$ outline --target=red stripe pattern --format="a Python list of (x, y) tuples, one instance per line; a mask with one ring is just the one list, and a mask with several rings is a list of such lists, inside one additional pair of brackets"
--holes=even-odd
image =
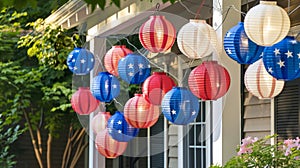
[(144, 48), (148, 50), (153, 53), (164, 52), (171, 48), (175, 41), (176, 37), (176, 32), (175, 28), (171, 22), (170, 22), (163, 16), (155, 15), (157, 16), (150, 16), (150, 19), (143, 24), (140, 28), (139, 33), (139, 37), (140, 41)]
[(190, 73), (188, 81), (189, 87), (192, 93), (199, 98), (203, 100), (215, 100), (225, 95), (227, 92), (230, 86), (230, 77), (228, 71), (222, 66), (217, 63), (217, 61), (204, 61), (202, 64), (197, 67)]
[(78, 91), (77, 91), (72, 95), (71, 102), (72, 107), (74, 111), (80, 115), (88, 115), (92, 112), (95, 111), (99, 104), (99, 101), (93, 97), (93, 96), (88, 87), (79, 87)]
[(132, 52), (130, 49), (126, 48), (126, 46), (124, 45), (116, 45), (118, 46), (113, 46), (106, 54), (104, 57), (104, 65), (107, 71), (113, 75), (116, 76), (120, 75), (118, 73), (118, 64), (119, 60)]
[(126, 142), (119, 142), (115, 140), (111, 137), (110, 136), (107, 129), (105, 129), (97, 134), (95, 141), (96, 148), (100, 154), (106, 157), (107, 158), (115, 158), (121, 155), (125, 152), (128, 143)]
[(159, 106), (156, 106), (151, 104), (144, 98), (142, 94), (135, 94), (135, 97), (132, 98), (127, 101), (124, 107), (124, 116), (127, 122), (132, 126), (136, 128), (148, 128), (154, 125), (157, 121), (159, 117), (160, 113)]
[(274, 97), (281, 93), (282, 90), (284, 86), (284, 81), (280, 80), (277, 80), (268, 73), (263, 63), (262, 59), (261, 59), (256, 62), (250, 65), (249, 66), (245, 73), (244, 80), (245, 85), (248, 91), (252, 94), (260, 99), (269, 99)]

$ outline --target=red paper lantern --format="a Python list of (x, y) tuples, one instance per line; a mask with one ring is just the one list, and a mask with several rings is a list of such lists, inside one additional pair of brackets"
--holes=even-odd
[(115, 76), (118, 76), (118, 63), (120, 59), (124, 57), (128, 54), (132, 53), (133, 52), (124, 45), (117, 45), (115, 46), (114, 46), (108, 51), (104, 57), (104, 65), (107, 71)]
[(175, 86), (176, 86), (175, 82), (168, 76), (163, 72), (154, 72), (153, 75), (147, 78), (144, 83), (143, 86), (142, 90), (145, 97), (151, 104), (157, 105), (161, 105), (162, 98), (163, 98), (165, 94)]
[(204, 100), (215, 100), (225, 95), (227, 92), (229, 88), (230, 84), (230, 77), (228, 71), (222, 66), (217, 63), (217, 61), (204, 61), (204, 62), (193, 70), (191, 72), (188, 79), (189, 87), (192, 93), (199, 98), (203, 99)]
[(93, 97), (92, 93), (90, 92), (89, 87), (79, 87), (77, 91), (72, 95), (71, 102), (72, 107), (74, 111), (80, 115), (87, 115), (94, 111), (95, 111), (99, 104), (99, 101)]
[(91, 123), (91, 128), (92, 126), (93, 131), (95, 134), (99, 133), (99, 132), (104, 130), (106, 128), (108, 119), (111, 117), (110, 112), (99, 112), (98, 114), (94, 116)]
[(124, 116), (127, 122), (132, 126), (136, 128), (147, 128), (153, 126), (157, 121), (159, 117), (160, 113), (159, 106), (156, 106), (151, 104), (144, 98), (142, 94), (135, 94), (135, 97), (132, 98), (127, 101), (124, 107)]
[(165, 16), (156, 15), (154, 16), (150, 16), (150, 19), (143, 24), (140, 28), (139, 33), (139, 37), (140, 41), (144, 48), (150, 51), (151, 52), (155, 53), (167, 51), (168, 49), (172, 47), (176, 38), (176, 31), (174, 27), (171, 22), (168, 21), (165, 17)]
[(105, 129), (97, 134), (95, 141), (96, 148), (100, 154), (106, 157), (107, 158), (115, 158), (121, 155), (125, 152), (128, 143), (126, 142), (119, 142), (113, 139), (109, 134), (107, 129)]

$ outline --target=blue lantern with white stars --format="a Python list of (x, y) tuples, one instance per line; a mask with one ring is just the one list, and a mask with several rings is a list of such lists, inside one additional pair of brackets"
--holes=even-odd
[(226, 34), (224, 38), (224, 49), (227, 55), (234, 60), (241, 64), (251, 64), (255, 62), (263, 56), (263, 53), (264, 47), (258, 45), (249, 39), (245, 32), (244, 28), (244, 24), (243, 22), (239, 22), (236, 26), (232, 27)]
[(112, 138), (120, 142), (129, 142), (132, 138), (136, 137), (139, 131), (139, 129), (137, 128), (135, 128), (128, 124), (122, 112), (116, 111), (114, 115), (113, 115), (109, 118), (107, 126), (108, 130), (109, 133)]
[(97, 76), (93, 78), (91, 89), (93, 96), (101, 102), (109, 102), (119, 95), (120, 91), (120, 84), (117, 78), (107, 72), (100, 72)]
[(74, 50), (70, 52), (67, 58), (67, 65), (72, 72), (77, 75), (85, 75), (89, 73), (94, 67), (94, 56), (91, 52), (86, 49), (82, 48), (75, 48)]
[(288, 36), (283, 39), (283, 40), (276, 44), (270, 47), (266, 47), (264, 51), (263, 62), (267, 72), (275, 78), (279, 80), (283, 80), (287, 81), (295, 79), (299, 77), (300, 77), (300, 44), (294, 37)]
[(119, 60), (118, 67), (118, 72), (120, 77), (126, 82), (130, 84), (139, 84), (145, 81), (150, 75), (151, 70), (149, 61), (143, 56), (135, 54), (128, 54), (127, 56)]
[(181, 87), (174, 87), (168, 92), (167, 92), (162, 101), (161, 108), (162, 108), (162, 112), (166, 118), (166, 119), (175, 124), (180, 125), (185, 125), (191, 122), (197, 117), (199, 110), (199, 103), (198, 98), (193, 95), (187, 88)]

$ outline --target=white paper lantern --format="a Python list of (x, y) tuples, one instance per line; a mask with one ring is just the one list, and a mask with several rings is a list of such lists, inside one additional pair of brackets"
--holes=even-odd
[(248, 91), (260, 99), (267, 99), (272, 98), (278, 95), (282, 90), (284, 86), (284, 81), (278, 80), (270, 75), (266, 70), (262, 61), (262, 59), (261, 59), (256, 62), (250, 65), (249, 66), (245, 73), (244, 80), (245, 85)]
[(202, 58), (209, 55), (214, 51), (218, 51), (217, 42), (217, 38), (215, 30), (209, 25), (207, 24), (205, 20), (201, 20), (191, 19), (189, 23), (186, 24), (179, 30), (177, 38), (177, 43), (180, 50), (183, 54), (190, 58), (195, 59)]
[(245, 31), (248, 37), (254, 42), (259, 45), (264, 46), (271, 46), (277, 43), (283, 39), (288, 33), (290, 28), (290, 20), (288, 15), (286, 11), (280, 7), (276, 5), (276, 1), (260, 1), (260, 4), (250, 9), (245, 18), (244, 23)]

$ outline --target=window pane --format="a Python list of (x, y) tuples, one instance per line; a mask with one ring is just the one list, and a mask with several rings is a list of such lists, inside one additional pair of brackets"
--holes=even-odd
[(195, 145), (194, 142), (194, 138), (195, 138), (194, 134), (194, 130), (195, 126), (194, 125), (190, 125), (189, 128), (190, 128), (189, 131), (188, 135), (189, 137), (189, 145)]
[(198, 149), (196, 150), (196, 154), (197, 166), (195, 167), (200, 168), (205, 168), (206, 166), (206, 153), (205, 155), (206, 149)]
[(205, 142), (208, 137), (206, 137), (206, 126), (201, 124), (202, 125), (197, 125), (196, 128), (196, 136), (195, 134), (196, 140), (196, 145), (199, 146), (205, 146), (206, 144)]
[(194, 161), (195, 163), (194, 156), (194, 151), (195, 149), (194, 148), (190, 148), (189, 151), (189, 168), (194, 168), (195, 166)]

